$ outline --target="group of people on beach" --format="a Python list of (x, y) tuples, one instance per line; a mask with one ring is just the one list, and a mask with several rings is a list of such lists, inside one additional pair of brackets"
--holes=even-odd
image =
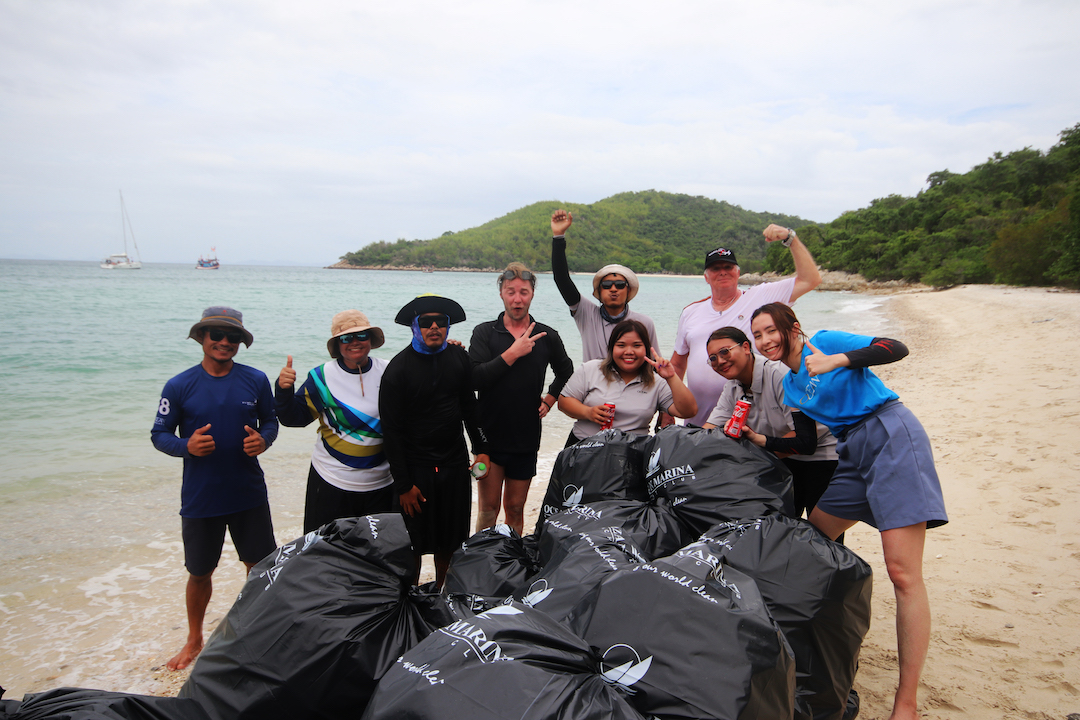
[[(185, 646), (167, 665), (175, 670), (191, 664), (203, 646), (203, 621), (227, 528), (247, 569), (276, 549), (263, 473), (256, 458), (275, 441), (280, 423), (295, 428), (319, 422), (306, 488), (304, 530), (308, 533), (338, 518), (397, 511), (403, 515), (417, 555), (434, 554), (437, 585), (442, 586), (452, 554), (470, 534), (471, 478), (478, 479), (477, 532), (502, 520), (523, 535), (525, 502), (536, 471), (542, 421), (555, 406), (575, 421), (567, 447), (608, 427), (648, 435), (654, 418), (726, 432), (737, 404), (750, 403), (741, 437), (781, 457), (793, 474), (797, 509), (833, 541), (859, 520), (878, 528), (896, 598), (900, 675), (893, 717), (915, 717), (917, 684), (929, 642), (930, 612), (921, 570), (925, 530), (948, 522), (928, 438), (918, 421), (868, 368), (902, 359), (908, 350), (898, 341), (823, 330), (808, 339), (790, 306), (822, 280), (811, 255), (792, 229), (770, 224), (763, 237), (791, 249), (795, 276), (741, 290), (735, 253), (722, 247), (706, 253), (703, 273), (711, 295), (683, 309), (670, 359), (660, 352), (652, 319), (629, 308), (640, 287), (636, 273), (621, 264), (602, 267), (592, 279), (594, 302), (582, 296), (567, 271), (566, 238), (574, 217), (559, 209), (551, 216), (553, 277), (581, 335), (582, 363), (575, 368), (557, 331), (530, 316), (537, 276), (521, 263), (511, 263), (496, 279), (504, 312), (474, 327), (468, 347), (450, 339), (450, 328), (466, 321), (465, 309), (448, 297), (421, 294), (399, 310), (394, 322), (412, 328), (412, 342), (389, 361), (370, 355), (385, 343), (384, 332), (357, 309), (335, 314), (326, 348), (331, 360), (309, 371), (301, 386), (290, 355), (272, 387), (264, 373), (233, 361), (241, 343), (253, 342), (239, 310), (209, 307), (188, 334), (203, 346), (203, 362), (167, 381), (159, 403), (151, 438), (159, 450), (184, 459), (181, 514), (188, 583), (186, 593), (189, 632)], [(543, 387), (549, 366), (555, 379)]]

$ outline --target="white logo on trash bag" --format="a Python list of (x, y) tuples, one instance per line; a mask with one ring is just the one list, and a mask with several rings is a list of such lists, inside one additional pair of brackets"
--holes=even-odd
[(694, 544), (686, 547), (676, 553), (675, 557), (684, 557), (691, 558), (698, 562), (706, 565), (711, 569), (717, 568), (720, 564), (720, 559), (706, 549), (704, 545), (700, 544)]
[(653, 657), (650, 656), (642, 660), (634, 648), (625, 644), (616, 644), (608, 648), (604, 653), (600, 664), (602, 677), (609, 682), (629, 688), (641, 680), (650, 668)]
[(573, 485), (567, 485), (563, 491), (564, 499), (563, 503), (564, 507), (572, 507), (581, 504), (584, 488), (579, 488)]
[[(512, 658), (504, 657), (500, 646), (494, 641), (488, 639), (483, 629), (465, 621), (460, 620), (440, 629), (440, 632), (468, 644), (471, 650), (475, 652), (477, 658), (483, 663), (487, 663), (502, 660), (511, 660)], [(520, 611), (508, 606), (502, 606), (488, 611), (484, 614), (513, 614)], [(507, 609), (515, 612), (506, 612)]]
[(523, 611), (508, 604), (496, 607), (481, 613), (482, 616), (497, 615), (518, 615), (523, 614)]
[(646, 469), (646, 478), (649, 478), (659, 472), (660, 468), (659, 463), (662, 448), (658, 448), (651, 456)]
[(696, 475), (692, 466), (688, 465), (682, 465), (673, 467), (658, 473), (651, 477), (648, 477), (647, 486), (649, 494), (655, 494), (657, 490), (665, 485), (678, 481), (691, 480), (696, 480)]
[(524, 603), (532, 607), (541, 602), (549, 596), (553, 589), (548, 586), (548, 580), (542, 578), (531, 585), (528, 593), (523, 599)]

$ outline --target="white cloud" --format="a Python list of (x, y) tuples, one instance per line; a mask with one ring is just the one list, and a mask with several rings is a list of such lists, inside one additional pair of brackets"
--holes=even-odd
[(890, 193), (914, 194), (934, 170), (965, 171), (996, 151), (1052, 145), (1059, 131), (1080, 121), (1080, 50), (1071, 35), (1080, 22), (1080, 6), (1070, 2), (677, 2), (664, 6), (641, 2), (409, 2), (376, 6), (349, 2), (34, 2), (11, 0), (0, 6), (0, 256), (94, 259), (114, 250), (117, 234), (116, 188), (123, 188), (145, 261), (188, 261), (212, 243), (231, 262), (329, 262), (371, 240), (425, 237), (476, 225), (537, 200), (592, 202), (621, 191), (653, 188), (711, 196), (747, 207), (827, 220)]

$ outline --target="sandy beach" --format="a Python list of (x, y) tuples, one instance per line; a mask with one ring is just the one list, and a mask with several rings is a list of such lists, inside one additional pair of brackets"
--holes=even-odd
[[(925, 718), (1028, 718), (1061, 720), (1080, 709), (1080, 530), (1076, 527), (1080, 512), (1080, 458), (1075, 445), (1080, 436), (1080, 377), (1073, 365), (1080, 352), (1080, 294), (993, 286), (965, 286), (946, 291), (895, 295), (886, 304), (898, 337), (911, 348), (909, 358), (877, 371), (924, 423), (932, 439), (951, 523), (929, 532), (924, 563), (935, 625), (919, 697)], [(187, 673), (164, 671), (164, 662), (183, 644), (182, 574), (168, 565), (168, 580), (155, 580), (155, 595), (166, 599), (158, 610), (159, 626), (145, 628), (146, 641), (161, 649), (155, 660), (126, 658), (123, 647), (111, 647), (99, 659), (80, 657), (80, 680), (96, 677), (95, 662), (122, 670), (102, 689), (168, 695), (177, 692)], [(856, 687), (862, 697), (862, 719), (887, 718), (897, 677), (893, 601), (876, 531), (863, 525), (848, 531), (848, 545), (874, 566), (875, 578), (872, 627), (864, 645)], [(239, 563), (229, 559), (215, 575), (215, 592), (207, 617), (209, 631), (221, 620), (243, 582)], [(545, 471), (531, 491), (525, 527), (533, 527), (544, 490)], [(64, 665), (51, 677), (40, 676), (21, 693), (65, 685)], [(298, 526), (279, 528), (279, 538), (298, 534)], [(306, 455), (300, 451), (295, 461), (306, 466)], [(103, 622), (97, 629), (103, 636), (110, 632)]]
[[(1080, 436), (1080, 380), (1074, 362), (1080, 351), (1080, 294), (993, 286), (965, 286), (942, 292), (897, 296), (888, 303), (912, 355), (896, 365), (880, 368), (880, 374), (922, 421), (932, 440), (950, 519), (949, 525), (928, 532), (924, 567), (933, 616), (933, 634), (920, 692), (921, 711), (926, 718), (1063, 718), (1080, 710), (1080, 530), (1079, 457), (1076, 444)], [(888, 718), (896, 677), (894, 604), (875, 531), (860, 525), (848, 533), (848, 543), (875, 568), (872, 628), (865, 642), (856, 686), (863, 700), (862, 718)]]

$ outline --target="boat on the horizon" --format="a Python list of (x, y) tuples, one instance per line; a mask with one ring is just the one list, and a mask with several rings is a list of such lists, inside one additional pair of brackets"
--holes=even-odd
[(216, 256), (216, 248), (211, 247), (211, 256), (206, 258), (200, 255), (196, 265), (196, 269), (219, 269), (220, 264)]
[[(122, 231), (125, 252), (113, 254), (102, 260), (99, 266), (103, 269), (141, 269), (142, 265), (134, 235), (126, 209), (121, 190), (120, 195)], [(133, 246), (138, 259), (132, 258), (127, 254), (127, 237), (130, 232)]]

